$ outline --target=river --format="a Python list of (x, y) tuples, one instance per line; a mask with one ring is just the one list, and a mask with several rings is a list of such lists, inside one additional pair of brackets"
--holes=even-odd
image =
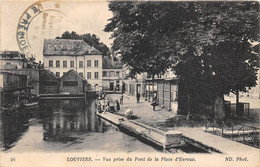
[(70, 151), (109, 152), (150, 152), (148, 153), (157, 152), (161, 152), (161, 151), (136, 139), (135, 137), (127, 135), (119, 130), (113, 125), (99, 118), (95, 115), (96, 107), (96, 103), (95, 99), (89, 99), (86, 103), (81, 100), (45, 100), (41, 102), (38, 108), (26, 109), (21, 109), (13, 111), (1, 111), (0, 126), (0, 142), (1, 150), (5, 152), (65, 152)]

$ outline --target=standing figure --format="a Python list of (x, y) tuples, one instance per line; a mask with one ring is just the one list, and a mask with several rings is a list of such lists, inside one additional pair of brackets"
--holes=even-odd
[(157, 97), (156, 95), (153, 99), (152, 103), (151, 104), (153, 107), (153, 111), (155, 111), (155, 107), (157, 104), (156, 103)]
[(120, 109), (120, 105), (118, 101), (119, 100), (115, 100), (114, 105), (115, 111), (119, 111)]
[(120, 105), (123, 105), (123, 100), (124, 96), (123, 98), (123, 92), (120, 97)]
[(102, 113), (101, 104), (102, 103), (98, 102), (97, 109), (99, 113)]
[(137, 101), (138, 104), (140, 100), (140, 95), (138, 91), (136, 95)]

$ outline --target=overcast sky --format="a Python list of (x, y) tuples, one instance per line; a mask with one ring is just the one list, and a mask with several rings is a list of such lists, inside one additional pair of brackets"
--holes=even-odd
[[(75, 31), (79, 34), (89, 33), (93, 34), (93, 33), (100, 37), (100, 41), (104, 43), (110, 47), (112, 42), (109, 38), (110, 34), (103, 31), (105, 26), (108, 22), (107, 20), (112, 17), (112, 12), (108, 10), (108, 2), (104, 1), (95, 2), (83, 1), (74, 2), (66, 1), (61, 4), (59, 9), (67, 16), (63, 19), (62, 26), (59, 30), (54, 32), (51, 37), (60, 36), (62, 32), (66, 30), (71, 31)], [(16, 32), (18, 23), (20, 17), (27, 8), (31, 5), (38, 1), (5, 1), (0, 3), (0, 32), (1, 30), (0, 39), (0, 50), (19, 50), (19, 48), (16, 39)], [(38, 15), (31, 23), (30, 28), (32, 29), (33, 25), (41, 24), (42, 16)], [(40, 56), (37, 60), (41, 60)], [(55, 14), (56, 13), (50, 13)]]

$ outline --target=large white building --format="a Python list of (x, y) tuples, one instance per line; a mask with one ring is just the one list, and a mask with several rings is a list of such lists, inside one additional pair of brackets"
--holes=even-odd
[(102, 53), (93, 47), (89, 46), (87, 43), (82, 40), (58, 39), (47, 39), (44, 41), (43, 54), (44, 68), (54, 73), (57, 77), (61, 77), (67, 72), (72, 69), (76, 71), (79, 75), (86, 79), (89, 85), (89, 89), (96, 90), (102, 90)]

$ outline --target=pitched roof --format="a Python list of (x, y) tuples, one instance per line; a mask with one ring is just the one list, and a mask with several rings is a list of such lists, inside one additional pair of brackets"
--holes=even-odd
[(109, 56), (104, 56), (103, 58), (102, 65), (103, 69), (121, 69), (123, 68), (122, 65), (121, 61), (117, 60), (119, 61), (113, 61), (111, 57)]
[(47, 72), (48, 74), (57, 79), (59, 79), (59, 77), (58, 77), (49, 70), (45, 69), (41, 69)]
[(92, 47), (82, 40), (63, 39), (45, 39), (44, 42), (43, 51), (43, 55), (55, 55), (59, 56), (63, 55), (70, 56), (75, 56), (87, 54), (88, 55), (101, 55), (102, 53), (98, 50), (93, 47)]
[(68, 73), (72, 72), (73, 73), (84, 81), (88, 81), (85, 79), (76, 72), (76, 71), (72, 69), (70, 70), (63, 75), (60, 79), (67, 75)]

